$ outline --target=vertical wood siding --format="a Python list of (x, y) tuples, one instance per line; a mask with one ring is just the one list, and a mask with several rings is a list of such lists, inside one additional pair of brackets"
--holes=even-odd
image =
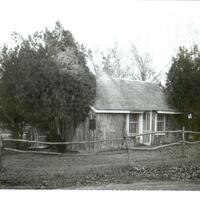
[[(79, 125), (76, 130), (73, 140), (74, 141), (87, 141), (104, 140), (118, 138), (122, 138), (126, 133), (126, 115), (124, 114), (96, 114), (92, 112), (91, 114), (90, 112), (90, 118), (95, 118), (96, 120), (96, 130), (93, 131), (89, 130), (89, 118), (87, 118), (85, 122)], [(73, 145), (72, 150), (73, 151), (80, 151), (78, 152), (85, 151), (102, 151), (110, 149), (110, 150), (120, 148), (123, 143), (119, 141), (112, 141), (114, 142), (106, 141), (108, 142), (104, 142), (92, 144), (81, 144)]]

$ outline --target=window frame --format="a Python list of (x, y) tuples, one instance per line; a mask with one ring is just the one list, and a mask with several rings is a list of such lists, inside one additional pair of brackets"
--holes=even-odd
[[(157, 114), (157, 118), (156, 122), (158, 122), (156, 123), (157, 127), (156, 130), (159, 132), (165, 131), (166, 129), (166, 118), (165, 114)], [(158, 123), (164, 123), (163, 124), (163, 130), (158, 130)], [(162, 120), (158, 119), (159, 117), (159, 115), (164, 117), (163, 118)]]
[[(128, 135), (135, 135), (140, 133), (140, 114), (138, 113), (132, 113), (128, 115)], [(130, 124), (138, 125), (137, 126), (136, 128), (137, 132), (130, 132)], [(130, 116), (132, 115), (136, 115), (137, 117), (137, 121), (135, 120), (136, 121), (131, 121), (130, 119), (131, 117)]]

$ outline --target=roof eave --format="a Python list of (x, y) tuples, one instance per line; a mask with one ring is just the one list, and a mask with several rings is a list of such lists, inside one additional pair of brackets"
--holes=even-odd
[(184, 114), (182, 112), (174, 111), (155, 111), (159, 114)]
[(101, 114), (106, 113), (111, 113), (115, 114), (114, 113), (118, 114), (122, 114), (135, 113), (139, 113), (137, 114), (142, 113), (144, 112), (142, 111), (136, 111), (122, 110), (101, 110), (95, 109), (92, 105), (91, 108), (95, 113), (103, 113)]
[[(96, 109), (95, 107), (91, 106), (90, 105), (91, 109), (92, 110), (96, 113), (103, 113), (101, 114), (105, 113), (109, 113), (113, 114), (111, 113), (115, 114), (113, 113), (120, 114), (125, 114), (132, 113), (136, 113), (140, 114), (138, 113), (143, 113), (147, 111), (150, 111), (148, 110), (142, 110), (144, 111), (137, 110), (133, 111), (127, 110), (112, 110)], [(157, 112), (159, 114), (183, 114), (182, 112), (174, 111), (169, 111), (155, 110), (155, 112)]]

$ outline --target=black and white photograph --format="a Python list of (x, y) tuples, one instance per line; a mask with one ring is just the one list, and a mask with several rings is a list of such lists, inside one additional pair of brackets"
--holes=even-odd
[(0, 193), (6, 190), (62, 190), (66, 192), (77, 191), (112, 191), (145, 191), (163, 191), (200, 191), (200, 8), (200, 1), (169, 1), (95, 0), (0, 0), (0, 165)]

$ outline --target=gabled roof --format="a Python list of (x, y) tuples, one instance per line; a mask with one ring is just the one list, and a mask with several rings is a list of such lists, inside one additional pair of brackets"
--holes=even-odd
[(118, 111), (127, 111), (134, 112), (145, 111), (149, 111), (153, 110), (158, 111), (174, 112), (178, 111), (167, 103), (167, 99), (162, 87), (155, 83), (139, 81), (126, 80), (110, 78), (109, 76), (104, 74), (104, 75), (97, 77), (97, 93), (96, 102), (93, 106), (95, 110)]

